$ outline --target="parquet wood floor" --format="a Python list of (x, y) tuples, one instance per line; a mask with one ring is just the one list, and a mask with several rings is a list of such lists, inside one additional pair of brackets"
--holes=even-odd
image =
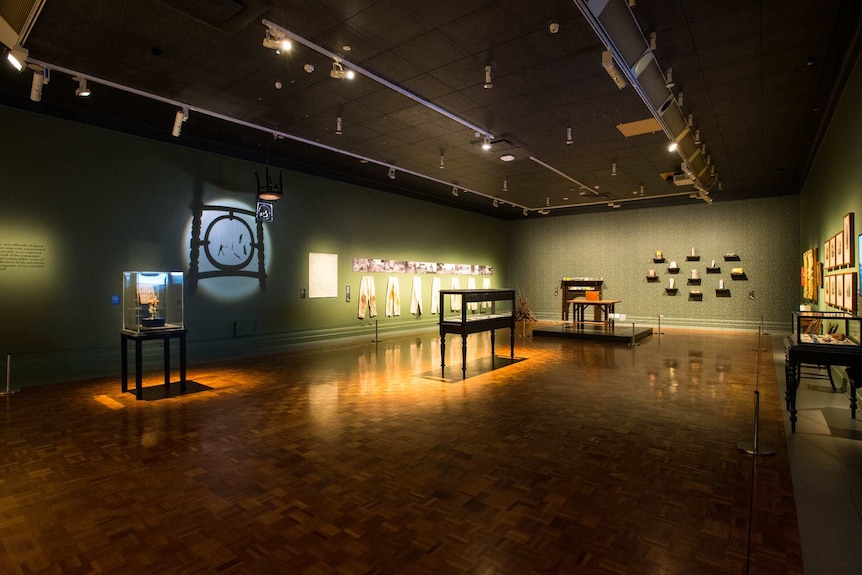
[[(3, 444), (0, 450), (0, 571), (4, 574), (493, 574), (563, 573), (601, 575), (802, 574), (794, 499), (784, 439), (782, 407), (768, 350), (758, 372), (757, 335), (667, 330), (635, 347), (550, 339), (519, 342), (515, 354), (525, 360), (460, 381), (427, 376), (440, 363), (438, 337), (434, 333), (406, 336), (378, 343), (349, 344), (189, 368), (189, 378), (213, 389), (150, 402), (120, 392), (119, 377), (25, 389), (19, 395), (0, 399)], [(761, 397), (760, 442), (777, 450), (775, 457), (749, 457), (737, 451), (737, 441), (751, 439), (755, 382)], [(488, 334), (470, 336), (469, 361), (489, 354)], [(447, 345), (447, 366), (460, 366), (460, 345)], [(162, 375), (156, 372), (146, 379), (153, 386)]]

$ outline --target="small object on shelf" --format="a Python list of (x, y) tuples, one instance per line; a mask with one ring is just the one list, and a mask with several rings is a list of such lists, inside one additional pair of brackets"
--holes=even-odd
[(726, 253), (724, 257), (725, 261), (740, 261), (740, 257), (735, 253)]
[(731, 275), (732, 279), (737, 280), (743, 280), (747, 279), (744, 268), (732, 268)]
[(677, 262), (675, 261), (671, 261), (669, 265), (670, 268), (677, 268)]
[(652, 277), (656, 277), (656, 273), (655, 269), (650, 269), (648, 275), (648, 276)]
[(670, 289), (674, 289), (675, 287), (675, 280), (674, 278), (670, 278), (669, 283), (669, 287)]
[(725, 287), (725, 283), (723, 278), (722, 277), (719, 281), (719, 284), (718, 289), (724, 289)]
[(698, 270), (696, 269), (692, 269), (691, 272), (691, 279), (699, 279)]
[(692, 247), (691, 250), (691, 257), (695, 257), (696, 255), (695, 247)]
[(716, 267), (716, 263), (714, 259), (710, 261), (712, 262), (711, 263), (709, 267), (714, 268)]
[(663, 256), (662, 251), (658, 250), (655, 253), (655, 258), (658, 259), (663, 259)]

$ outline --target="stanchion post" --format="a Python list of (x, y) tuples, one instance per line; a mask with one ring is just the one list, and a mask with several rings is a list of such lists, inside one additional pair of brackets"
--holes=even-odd
[(657, 320), (658, 318), (658, 330), (657, 335), (662, 335), (663, 333), (661, 330), (661, 318), (662, 316), (663, 315), (659, 314)]
[(635, 335), (635, 324), (633, 321), (632, 326), (632, 330), (631, 341), (628, 346), (634, 347), (640, 345), (640, 344), (636, 342)]
[(758, 456), (763, 456), (774, 455), (775, 451), (768, 447), (759, 446), (759, 391), (755, 389), (754, 433), (752, 442), (742, 441), (737, 444), (738, 449), (749, 455)]
[(6, 372), (6, 385), (5, 390), (0, 391), (0, 396), (7, 396), (12, 395), (18, 392), (20, 390), (11, 388), (11, 353), (7, 353)]
[(378, 336), (378, 320), (375, 320), (375, 334), (374, 338), (371, 342), (377, 343), (381, 341)]

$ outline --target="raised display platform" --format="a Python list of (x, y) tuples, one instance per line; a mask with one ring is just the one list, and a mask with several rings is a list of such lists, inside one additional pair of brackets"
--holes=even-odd
[[(534, 337), (554, 337), (558, 338), (600, 341), (611, 343), (630, 343), (632, 339), (632, 326), (619, 323), (608, 331), (601, 326), (593, 326), (587, 325), (573, 328), (571, 322), (536, 327), (532, 330)], [(634, 327), (634, 337), (636, 342), (652, 335), (653, 327)]]

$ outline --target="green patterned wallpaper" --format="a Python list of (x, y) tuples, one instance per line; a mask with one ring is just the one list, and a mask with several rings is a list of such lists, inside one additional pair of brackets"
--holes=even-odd
[[(797, 195), (707, 204), (698, 202), (683, 206), (628, 210), (623, 209), (593, 214), (541, 218), (531, 217), (511, 224), (509, 267), (511, 284), (527, 296), (540, 319), (560, 321), (561, 297), (555, 293), (562, 277), (602, 277), (604, 282), (603, 298), (623, 300), (616, 307), (617, 312), (627, 314), (627, 321), (654, 326), (662, 314), (662, 326), (758, 329), (762, 316), (766, 329), (789, 331), (791, 311), (798, 306), (801, 258), (799, 253), (799, 207)], [(681, 270), (673, 277), (667, 271), (668, 264), (654, 264), (652, 260), (656, 250), (661, 250), (668, 262), (675, 259)], [(688, 286), (686, 281), (695, 265), (702, 279), (700, 286)], [(743, 267), (748, 280), (735, 282), (730, 275), (731, 267)], [(719, 278), (724, 278), (731, 297), (716, 297)], [(677, 278), (678, 294), (670, 297), (665, 292), (670, 277)], [(721, 274), (706, 274), (706, 268), (714, 258)], [(724, 262), (724, 255), (732, 251), (740, 256), (740, 262)], [(693, 246), (701, 257), (700, 262), (686, 262)], [(701, 289), (702, 301), (689, 300), (689, 290)], [(660, 280), (649, 284), (645, 276), (652, 267)]]

